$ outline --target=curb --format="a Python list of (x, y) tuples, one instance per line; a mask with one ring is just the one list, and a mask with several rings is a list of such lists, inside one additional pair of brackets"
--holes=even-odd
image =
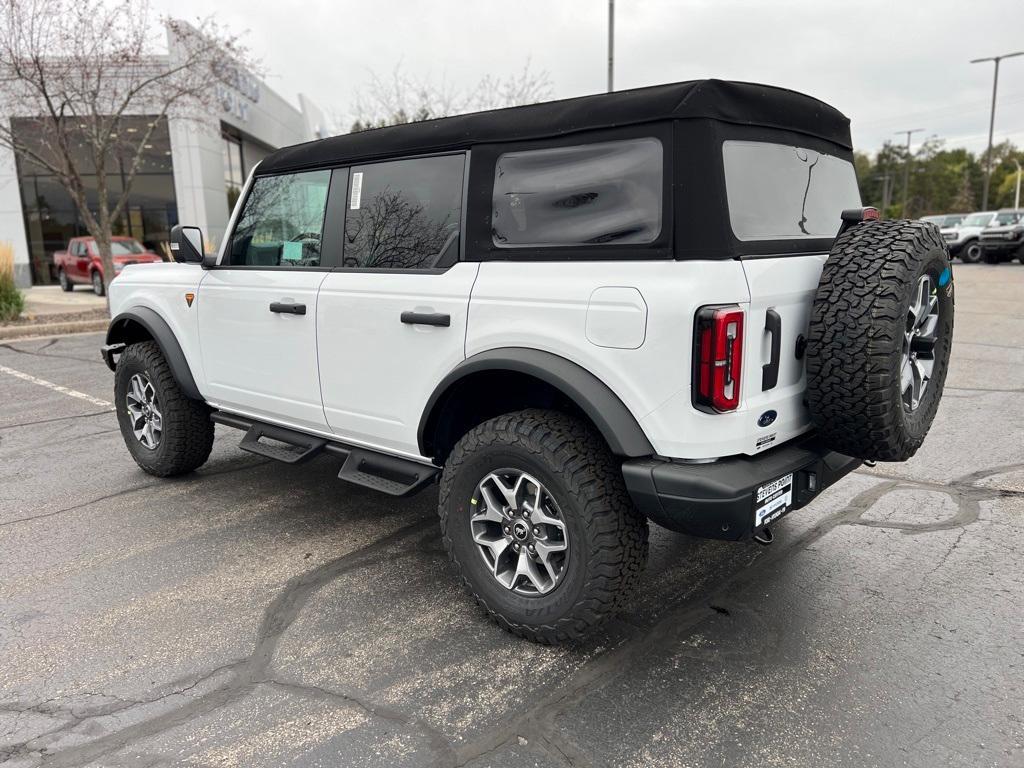
[(75, 321), (20, 325), (0, 327), (0, 340), (10, 340), (41, 336), (57, 336), (100, 331), (106, 330), (109, 323), (109, 319), (96, 319), (98, 320)]

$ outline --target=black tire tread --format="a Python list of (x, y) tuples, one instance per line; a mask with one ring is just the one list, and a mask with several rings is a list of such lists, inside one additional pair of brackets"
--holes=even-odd
[(118, 375), (126, 375), (129, 364), (137, 363), (147, 372), (157, 388), (163, 422), (162, 444), (165, 450), (151, 454), (135, 444), (135, 438), (128, 421), (126, 410), (120, 401), (124, 399), (118, 396), (117, 408), (122, 434), (136, 463), (146, 472), (158, 477), (170, 477), (191, 472), (204, 464), (212, 451), (214, 436), (214, 425), (210, 418), (210, 408), (204, 403), (190, 398), (184, 394), (157, 344), (153, 340), (129, 345), (118, 360)]
[[(441, 480), (439, 506), (443, 543), (464, 588), (497, 624), (514, 634), (542, 644), (558, 644), (579, 641), (593, 628), (621, 608), (638, 585), (645, 566), (648, 548), (648, 528), (646, 520), (637, 512), (625, 487), (620, 468), (604, 442), (584, 423), (561, 412), (529, 409), (500, 416), (480, 424), (463, 436), (448, 457)], [(471, 455), (492, 445), (514, 444), (524, 447), (562, 478), (583, 511), (583, 521), (591, 541), (589, 577), (574, 607), (553, 623), (530, 625), (514, 622), (474, 591), (448, 533), (448, 503), (454, 480), (461, 466)]]
[[(902, 332), (906, 316), (906, 299), (924, 256), (938, 250), (945, 253), (948, 267), (948, 250), (936, 227), (919, 221), (867, 221), (851, 228), (838, 237), (823, 270), (814, 301), (808, 332), (807, 361), (807, 387), (808, 405), (815, 428), (828, 445), (839, 452), (865, 460), (902, 461), (913, 455), (923, 442), (924, 435), (911, 435), (903, 427), (901, 412), (892, 401), (894, 360), (902, 355)], [(924, 414), (929, 425), (943, 388), (948, 360), (948, 350), (944, 360), (937, 360), (929, 386), (938, 388), (931, 414)]]

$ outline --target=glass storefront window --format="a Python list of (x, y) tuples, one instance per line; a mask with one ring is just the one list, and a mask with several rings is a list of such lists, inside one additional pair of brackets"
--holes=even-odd
[(233, 209), (240, 195), (244, 183), (242, 157), (242, 147), (240, 139), (225, 133), (222, 137), (222, 147), (224, 162), (224, 175), (229, 214)]
[[(55, 278), (52, 268), (52, 252), (64, 249), (71, 238), (88, 234), (70, 197), (61, 184), (43, 167), (19, 158), (17, 162), (18, 178), (27, 232), (33, 283), (51, 283)], [(141, 165), (134, 180), (125, 213), (113, 226), (113, 234), (131, 236), (155, 252), (164, 253), (170, 230), (178, 221), (169, 133), (165, 119), (161, 119), (146, 145)], [(42, 142), (46, 125), (44, 121), (32, 118), (12, 118), (12, 127), (18, 140), (30, 145), (45, 155), (46, 149)], [(108, 199), (114, 204), (122, 189), (130, 161), (116, 152), (109, 158), (107, 166)], [(143, 116), (121, 118), (120, 129), (128, 138), (145, 130), (155, 118)], [(94, 210), (98, 201), (94, 174), (83, 173), (88, 203)], [(83, 154), (81, 169), (92, 170)]]

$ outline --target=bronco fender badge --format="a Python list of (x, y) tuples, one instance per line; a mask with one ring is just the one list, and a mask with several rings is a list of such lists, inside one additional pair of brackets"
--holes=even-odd
[(187, 292), (185, 295), (185, 300), (188, 307), (192, 306), (195, 296), (195, 294), (191, 292)]
[(757, 422), (758, 426), (763, 428), (772, 425), (777, 417), (777, 412), (774, 410), (768, 410), (760, 416)]

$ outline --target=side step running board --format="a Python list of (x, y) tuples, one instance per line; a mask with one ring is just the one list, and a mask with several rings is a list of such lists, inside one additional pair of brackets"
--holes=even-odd
[(348, 455), (338, 475), (340, 479), (394, 496), (406, 496), (418, 491), (433, 479), (439, 473), (437, 468), (354, 447)]
[[(320, 453), (327, 444), (326, 440), (281, 427), (262, 423), (253, 423), (248, 429), (239, 446), (243, 450), (290, 464), (298, 464), (306, 461)], [(264, 438), (275, 442), (261, 442)]]
[(283, 427), (216, 411), (211, 414), (211, 421), (247, 431), (238, 447), (249, 452), (290, 464), (300, 464), (325, 451), (346, 458), (337, 477), (342, 480), (395, 496), (406, 496), (417, 492), (435, 478), (439, 471), (437, 467), (344, 444)]

